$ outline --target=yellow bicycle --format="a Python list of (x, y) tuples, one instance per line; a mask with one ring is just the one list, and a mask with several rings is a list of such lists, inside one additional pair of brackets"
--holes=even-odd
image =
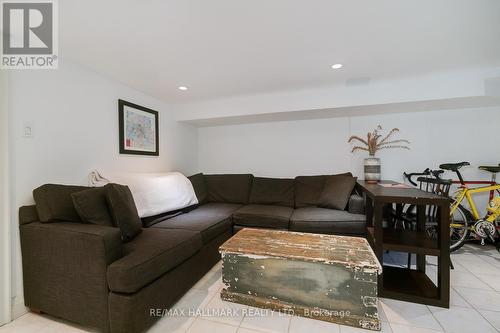
[[(464, 181), (459, 169), (470, 164), (467, 162), (453, 163), (439, 165), (441, 169), (452, 171), (456, 173), (458, 177), (459, 188), (452, 197), (453, 202), (450, 209), (450, 250), (454, 251), (463, 246), (470, 236), (473, 236), (484, 244), (485, 239), (488, 239), (494, 243), (499, 233), (499, 224), (497, 220), (500, 216), (500, 185), (496, 181), (496, 174), (500, 172), (500, 166), (480, 166), (478, 169), (492, 173), (492, 177), (490, 182), (478, 181)], [(486, 210), (486, 215), (482, 218), (472, 197), (476, 194), (490, 192), (490, 200)], [(486, 186), (474, 187), (469, 187), (470, 184), (486, 184)], [(471, 210), (465, 208), (463, 204), (466, 199)], [(500, 250), (499, 244), (497, 242), (497, 250)]]

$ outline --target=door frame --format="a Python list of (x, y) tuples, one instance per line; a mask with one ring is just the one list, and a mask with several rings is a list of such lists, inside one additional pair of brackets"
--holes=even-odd
[(9, 151), (8, 100), (8, 78), (9, 74), (4, 70), (0, 70), (0, 326), (11, 321), (11, 225), (10, 204), (9, 159)]

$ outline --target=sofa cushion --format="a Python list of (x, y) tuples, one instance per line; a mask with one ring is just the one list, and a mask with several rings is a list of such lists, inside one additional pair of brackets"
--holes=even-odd
[(203, 173), (198, 173), (187, 178), (191, 181), (191, 182), (193, 186), (196, 196), (200, 205), (206, 203), (208, 199), (208, 193), (206, 181), (204, 176)]
[(246, 228), (255, 229), (269, 229), (267, 228), (258, 227), (248, 226), (244, 226), (234, 225), (233, 228), (233, 235), (234, 235), (238, 232)]
[(319, 199), (319, 197), (323, 189), (326, 176), (322, 175), (316, 176), (299, 176), (295, 178), (294, 190), (295, 198), (295, 208), (298, 208), (312, 206), (317, 206)]
[[(320, 196), (323, 190), (325, 182), (328, 176), (326, 175), (316, 175), (314, 176), (299, 176), (295, 178), (294, 192), (295, 196), (295, 208), (308, 207), (312, 206), (314, 207), (318, 206)], [(338, 175), (353, 175), (350, 173), (344, 173)]]
[(233, 213), (233, 221), (235, 225), (254, 227), (260, 227), (273, 228), (288, 229), (290, 218), (293, 212), (293, 208), (289, 207), (269, 205), (258, 205), (250, 204), (252, 205), (247, 205), (239, 209)]
[(200, 232), (204, 244), (206, 244), (225, 232), (232, 230), (232, 220), (230, 214), (218, 214), (216, 210), (210, 210), (198, 208), (188, 213), (185, 213), (169, 219), (154, 225), (152, 228), (167, 229), (180, 229), (196, 231)]
[(181, 214), (185, 212), (185, 209), (179, 209), (181, 210), (176, 210), (171, 212), (167, 212), (160, 214), (148, 217), (145, 217), (141, 218), (142, 224), (144, 228), (150, 227), (156, 224)]
[(123, 245), (124, 254), (122, 258), (114, 262), (108, 267), (107, 276), (108, 284), (111, 291), (121, 293), (134, 293), (159, 277), (173, 269), (199, 251), (202, 246), (201, 235), (197, 232), (185, 230), (169, 229), (147, 228), (131, 241)]
[(230, 217), (232, 213), (244, 206), (242, 204), (222, 203), (218, 203), (212, 202), (214, 203), (208, 203), (196, 208), (192, 211), (196, 211), (199, 213)]
[(307, 207), (294, 210), (290, 220), (290, 231), (308, 232), (328, 234), (363, 235), (365, 234), (366, 216), (361, 214), (354, 214), (340, 210), (336, 210), (314, 207)]
[(119, 227), (122, 235), (122, 240), (125, 242), (129, 241), (142, 232), (142, 223), (140, 218), (131, 192), (128, 186), (111, 183), (106, 185), (105, 186), (108, 206), (115, 225)]
[(250, 204), (261, 204), (294, 207), (294, 179), (267, 178), (259, 177), (254, 177), (251, 189), (249, 201)]
[(351, 175), (333, 175), (331, 176), (327, 176), (325, 182), (323, 189), (320, 196), (318, 200), (318, 206), (323, 208), (327, 208), (341, 210), (345, 210), (348, 204), (351, 194), (354, 189), (356, 182), (356, 178)]
[(71, 195), (73, 193), (89, 189), (88, 187), (68, 185), (50, 184), (46, 184), (36, 188), (33, 192), (33, 196), (36, 203), (37, 211), (41, 222), (55, 222), (59, 221), (78, 222), (82, 221), (74, 207)]
[(96, 187), (71, 194), (74, 206), (78, 214), (82, 220), (87, 223), (108, 226), (113, 226), (114, 224), (107, 205), (106, 190), (104, 187)]
[(249, 174), (222, 174), (220, 175), (205, 175), (208, 192), (208, 202), (220, 202), (246, 204), (248, 202), (253, 175)]

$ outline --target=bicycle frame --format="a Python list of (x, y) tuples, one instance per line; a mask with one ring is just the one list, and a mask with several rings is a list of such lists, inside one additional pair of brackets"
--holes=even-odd
[[(497, 183), (494, 181), (463, 181), (463, 183), (459, 180), (453, 180), (453, 184), (464, 185), (486, 185), (495, 186)], [(490, 190), (489, 199), (490, 201), (494, 198), (495, 190)], [(500, 195), (500, 189), (496, 189), (496, 193), (497, 191)]]
[[(496, 191), (500, 190), (500, 184), (496, 184), (498, 185), (487, 186), (476, 188), (471, 189), (465, 186), (461, 186), (461, 190), (458, 190), (459, 193), (454, 202), (449, 213), (453, 214), (454, 212), (463, 201), (466, 198), (468, 202), (475, 220), (479, 220), (481, 218), (475, 203), (472, 197), (474, 194), (486, 192)], [(485, 219), (489, 222), (494, 223), (497, 217), (500, 216), (500, 209), (486, 217), (488, 218)]]

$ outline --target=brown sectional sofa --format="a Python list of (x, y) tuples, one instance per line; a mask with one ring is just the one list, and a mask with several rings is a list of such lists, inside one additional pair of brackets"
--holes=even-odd
[(49, 223), (40, 222), (36, 205), (20, 208), (20, 228), (23, 268), (25, 305), (52, 315), (106, 332), (140, 332), (152, 325), (158, 318), (150, 315), (150, 309), (164, 309), (170, 307), (204, 275), (220, 258), (217, 248), (239, 230), (246, 227), (271, 228), (307, 232), (364, 236), (365, 223), (363, 199), (354, 194), (350, 198), (347, 210), (336, 210), (316, 207), (327, 176), (303, 176), (292, 179), (276, 179), (256, 177), (249, 174), (233, 175), (208, 175), (198, 174), (190, 177), (200, 204), (184, 210), (147, 219), (150, 225), (131, 241), (122, 243), (119, 228), (74, 222), (60, 221)]

